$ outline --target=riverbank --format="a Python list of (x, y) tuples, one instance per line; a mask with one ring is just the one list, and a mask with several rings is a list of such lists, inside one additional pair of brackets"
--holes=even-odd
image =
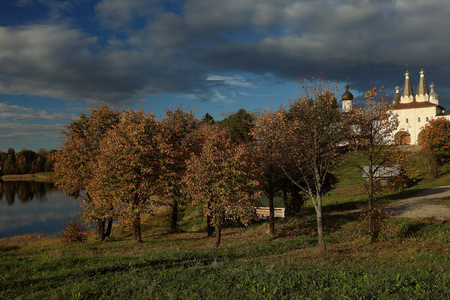
[(40, 172), (42, 173), (28, 174), (21, 174), (5, 175), (1, 176), (1, 180), (6, 181), (29, 181), (27, 180), (34, 181), (55, 182), (54, 172)]

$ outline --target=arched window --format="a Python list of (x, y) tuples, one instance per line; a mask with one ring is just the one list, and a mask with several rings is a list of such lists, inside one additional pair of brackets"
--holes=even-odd
[(408, 118), (406, 118), (406, 123), (408, 123)]
[(419, 116), (418, 121), (419, 123), (421, 120)]
[(428, 116), (427, 118), (426, 116), (426, 122), (430, 121), (429, 120)]

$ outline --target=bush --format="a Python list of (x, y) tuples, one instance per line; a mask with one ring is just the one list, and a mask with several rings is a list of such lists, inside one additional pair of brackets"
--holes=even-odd
[(68, 219), (65, 224), (66, 228), (62, 235), (62, 240), (64, 244), (78, 243), (82, 243), (86, 241), (86, 232), (85, 234), (86, 229), (82, 222), (78, 220), (70, 220)]

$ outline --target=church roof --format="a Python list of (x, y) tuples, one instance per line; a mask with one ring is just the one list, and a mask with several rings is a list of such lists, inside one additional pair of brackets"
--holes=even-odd
[(396, 93), (394, 95), (392, 102), (393, 105), (397, 105), (400, 104), (401, 97), (399, 91), (400, 87), (398, 86), (396, 86)]
[(351, 92), (348, 91), (350, 90), (348, 90), (350, 86), (347, 83), (346, 87), (346, 91), (343, 93), (342, 98), (343, 102), (345, 100), (353, 100), (354, 98)]
[(402, 92), (402, 96), (414, 96), (414, 94), (412, 88), (411, 82), (409, 77), (410, 73), (407, 71), (406, 70), (405, 76), (405, 80)]
[(430, 94), (430, 98), (432, 98), (439, 99), (440, 97), (434, 90), (435, 84), (434, 86), (433, 81), (430, 86), (431, 89)]
[(418, 86), (416, 91), (416, 95), (425, 95), (429, 94), (428, 88), (426, 82), (424, 75), (425, 71), (424, 73), (423, 68), (420, 72), (420, 77)]
[(403, 109), (417, 108), (432, 107), (439, 107), (444, 108), (440, 106), (432, 103), (430, 102), (420, 102), (415, 101), (408, 103), (404, 103), (392, 106), (391, 110), (392, 109), (396, 109), (394, 110)]

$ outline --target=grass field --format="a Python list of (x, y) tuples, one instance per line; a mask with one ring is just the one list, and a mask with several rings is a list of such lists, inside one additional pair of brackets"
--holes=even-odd
[[(324, 206), (327, 253), (321, 256), (317, 251), (315, 215), (309, 202), (298, 217), (287, 219), (277, 219), (275, 236), (269, 236), (267, 223), (259, 220), (246, 228), (231, 224), (224, 232), (221, 247), (213, 249), (214, 240), (206, 237), (204, 222), (198, 209), (190, 208), (183, 211), (184, 217), (181, 223), (182, 232), (178, 234), (167, 234), (167, 211), (162, 210), (147, 220), (143, 233), (143, 244), (134, 243), (129, 233), (116, 227), (112, 237), (103, 242), (97, 241), (89, 234), (87, 243), (63, 245), (59, 238), (30, 235), (0, 240), (0, 299), (7, 299), (450, 299), (450, 224), (428, 219), (417, 220), (393, 218), (383, 219), (379, 243), (371, 244), (365, 232), (366, 223), (360, 215), (366, 200), (363, 181), (356, 178), (357, 169), (342, 170), (339, 186), (326, 197)], [(385, 191), (378, 194), (379, 204), (403, 198), (430, 187), (450, 184), (447, 168), (443, 169), (439, 180), (427, 180), (419, 173), (416, 184), (404, 190), (390, 193)]]

